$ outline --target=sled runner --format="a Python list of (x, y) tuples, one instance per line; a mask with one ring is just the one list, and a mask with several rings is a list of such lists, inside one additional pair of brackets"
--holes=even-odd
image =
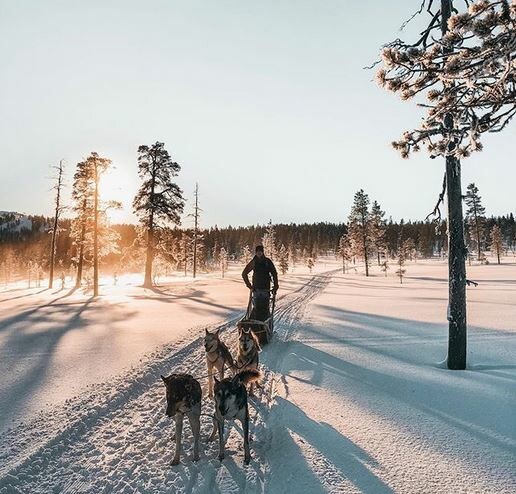
[(256, 336), (261, 346), (270, 342), (272, 338), (274, 327), (275, 293), (267, 291), (267, 294), (260, 294), (250, 291), (250, 295), (246, 313), (244, 317), (238, 322), (238, 327), (245, 329), (250, 329)]

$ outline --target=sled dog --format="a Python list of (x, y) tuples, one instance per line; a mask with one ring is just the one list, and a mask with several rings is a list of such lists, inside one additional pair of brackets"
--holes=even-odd
[[(246, 370), (258, 370), (260, 346), (258, 339), (252, 331), (239, 326), (238, 328), (239, 336), (238, 352), (236, 366), (239, 372)], [(249, 387), (249, 396), (254, 396), (254, 387), (255, 383), (253, 380)]]
[(213, 398), (213, 380), (214, 368), (218, 371), (220, 380), (224, 379), (224, 370), (226, 366), (233, 370), (234, 366), (234, 360), (227, 346), (219, 337), (219, 329), (211, 334), (206, 328), (205, 332), (204, 343), (205, 347), (208, 373), (208, 393), (210, 398)]
[(248, 465), (250, 461), (249, 434), (249, 415), (246, 385), (260, 378), (260, 373), (256, 370), (247, 370), (237, 374), (231, 378), (226, 378), (219, 381), (215, 376), (215, 409), (213, 426), (213, 431), (209, 440), (214, 440), (217, 432), (219, 439), (219, 454), (218, 459), (222, 461), (224, 457), (224, 420), (230, 420), (237, 419), (241, 422), (242, 426), (244, 442), (244, 464)]
[(175, 418), (175, 453), (171, 464), (175, 465), (179, 464), (180, 460), (182, 441), (182, 431), (184, 414), (188, 417), (194, 437), (194, 451), (193, 460), (198, 461), (199, 455), (200, 421), (202, 390), (199, 382), (190, 375), (186, 374), (174, 373), (167, 377), (161, 376), (166, 388), (166, 397), (167, 401), (166, 416)]

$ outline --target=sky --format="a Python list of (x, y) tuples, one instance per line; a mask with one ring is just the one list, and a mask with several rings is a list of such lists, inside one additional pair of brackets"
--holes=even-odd
[[(195, 183), (199, 182), (202, 226), (327, 221), (347, 221), (354, 193), (361, 187), (395, 219), (423, 219), (432, 209), (440, 191), (444, 166), (442, 159), (431, 160), (424, 153), (403, 161), (389, 143), (417, 124), (422, 112), (411, 102), (404, 102), (375, 85), (373, 71), (362, 69), (377, 58), (380, 45), (400, 35), (399, 25), (419, 6), (419, 0), (357, 2), (349, 0), (153, 0), (145, 1), (0, 0), (0, 209), (33, 214), (52, 214), (51, 167), (64, 158), (70, 191), (75, 164), (93, 151), (111, 159), (115, 168), (103, 185), (108, 197), (122, 201), (123, 209), (112, 215), (113, 221), (134, 222), (131, 203), (138, 186), (137, 147), (161, 140), (182, 168), (177, 180), (187, 199), (185, 213), (191, 213)], [(515, 212), (513, 196), (516, 172), (508, 145), (514, 142), (514, 123), (505, 133), (484, 138), (485, 149), (463, 163), (463, 188), (473, 180), (478, 186), (489, 215)], [(184, 227), (193, 220), (185, 217)]]

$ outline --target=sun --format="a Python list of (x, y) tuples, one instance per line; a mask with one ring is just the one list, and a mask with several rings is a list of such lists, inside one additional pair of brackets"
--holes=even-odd
[(137, 181), (137, 177), (132, 175), (127, 168), (121, 165), (114, 165), (101, 177), (100, 184), (100, 194), (103, 201), (117, 201), (121, 203), (122, 209), (109, 209), (107, 213), (111, 223), (117, 223), (133, 221), (132, 206), (132, 202), (138, 186)]

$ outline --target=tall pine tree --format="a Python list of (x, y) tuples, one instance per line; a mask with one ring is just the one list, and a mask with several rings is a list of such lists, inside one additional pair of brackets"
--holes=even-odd
[(473, 237), (477, 252), (477, 258), (480, 262), (482, 258), (482, 250), (483, 240), (485, 233), (485, 225), (486, 221), (485, 214), (485, 209), (482, 204), (478, 189), (473, 182), (467, 186), (467, 190), (465, 200), (467, 207), (466, 214), (466, 218), (470, 232)]
[(152, 267), (154, 255), (155, 235), (157, 229), (167, 223), (180, 224), (180, 216), (184, 209), (184, 200), (182, 190), (171, 180), (180, 172), (180, 165), (172, 160), (163, 143), (157, 142), (149, 146), (143, 145), (138, 148), (138, 159), (139, 175), (143, 182), (133, 201), (133, 208), (146, 232), (147, 239), (144, 286), (148, 287), (152, 286)]
[(353, 251), (354, 255), (364, 260), (366, 276), (369, 276), (369, 265), (371, 252), (371, 248), (373, 240), (372, 236), (371, 215), (369, 209), (369, 205), (370, 201), (368, 195), (361, 189), (355, 194), (352, 209), (349, 218), (348, 233)]

